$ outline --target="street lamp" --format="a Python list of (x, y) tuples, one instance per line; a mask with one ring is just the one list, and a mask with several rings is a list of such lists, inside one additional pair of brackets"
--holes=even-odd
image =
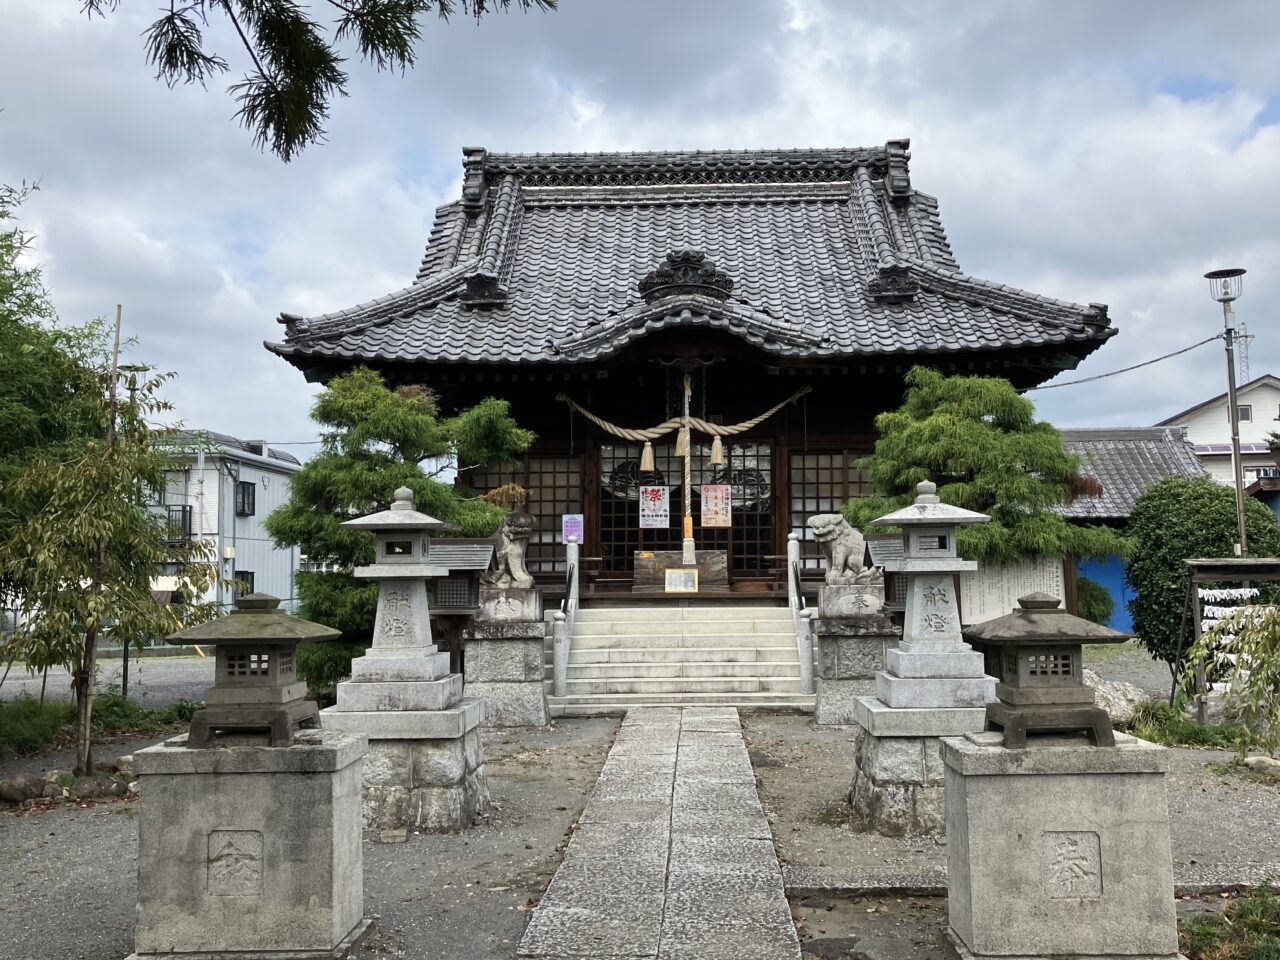
[(1211, 297), (1222, 304), (1224, 319), (1224, 336), (1227, 364), (1229, 421), (1231, 430), (1232, 466), (1235, 491), (1240, 556), (1248, 556), (1243, 476), (1240, 448), (1234, 350), (1236, 331), (1231, 304), (1242, 294), (1242, 278), (1246, 271), (1242, 268), (1226, 268), (1208, 272), (1204, 275), (1210, 284)]

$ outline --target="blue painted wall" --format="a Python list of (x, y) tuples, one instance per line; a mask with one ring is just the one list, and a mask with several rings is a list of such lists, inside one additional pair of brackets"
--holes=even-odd
[(1111, 596), (1114, 602), (1113, 614), (1107, 626), (1121, 632), (1132, 633), (1133, 623), (1128, 607), (1128, 602), (1134, 595), (1123, 578), (1128, 562), (1114, 555), (1103, 560), (1077, 561), (1077, 575), (1087, 577), (1103, 586)]

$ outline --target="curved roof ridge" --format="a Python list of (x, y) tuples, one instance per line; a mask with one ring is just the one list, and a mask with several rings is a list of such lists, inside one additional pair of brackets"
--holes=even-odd
[(442, 299), (478, 265), (479, 260), (468, 260), (452, 268), (388, 294), (345, 309), (311, 317), (281, 312), (278, 322), (286, 325), (287, 338), (292, 341), (322, 339), (331, 336), (358, 332), (391, 320), (397, 315), (396, 307), (417, 308), (430, 306), (432, 300)]
[(900, 256), (901, 260), (908, 264), (923, 286), (941, 295), (974, 302), (1007, 312), (1033, 316), (1037, 319), (1052, 322), (1090, 323), (1105, 328), (1110, 326), (1106, 305), (1093, 303), (1087, 305), (1036, 294), (1024, 289), (976, 277), (912, 256)]

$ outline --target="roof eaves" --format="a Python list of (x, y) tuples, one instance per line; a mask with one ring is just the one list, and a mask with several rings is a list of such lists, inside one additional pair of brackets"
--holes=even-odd
[(431, 306), (453, 293), (475, 269), (478, 262), (472, 260), (387, 295), (340, 311), (308, 318), (282, 312), (280, 321), (286, 325), (286, 344), (330, 338), (358, 332), (389, 321), (410, 312)]
[(1070, 327), (1080, 339), (1107, 339), (1116, 332), (1110, 325), (1106, 304), (1085, 305), (1041, 296), (1022, 289), (973, 277), (915, 258), (904, 258), (922, 287), (942, 296), (987, 307), (997, 311), (1025, 317), (1039, 323)]

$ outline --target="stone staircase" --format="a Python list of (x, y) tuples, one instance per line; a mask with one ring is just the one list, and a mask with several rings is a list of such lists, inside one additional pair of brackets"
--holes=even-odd
[(548, 644), (547, 679), (549, 702), (553, 716), (621, 713), (632, 707), (721, 705), (742, 709), (813, 710), (813, 696), (801, 693), (799, 660), (789, 608), (775, 605), (703, 604), (690, 603), (678, 605), (592, 606), (578, 611), (569, 661), (566, 697), (551, 697), (551, 662)]

